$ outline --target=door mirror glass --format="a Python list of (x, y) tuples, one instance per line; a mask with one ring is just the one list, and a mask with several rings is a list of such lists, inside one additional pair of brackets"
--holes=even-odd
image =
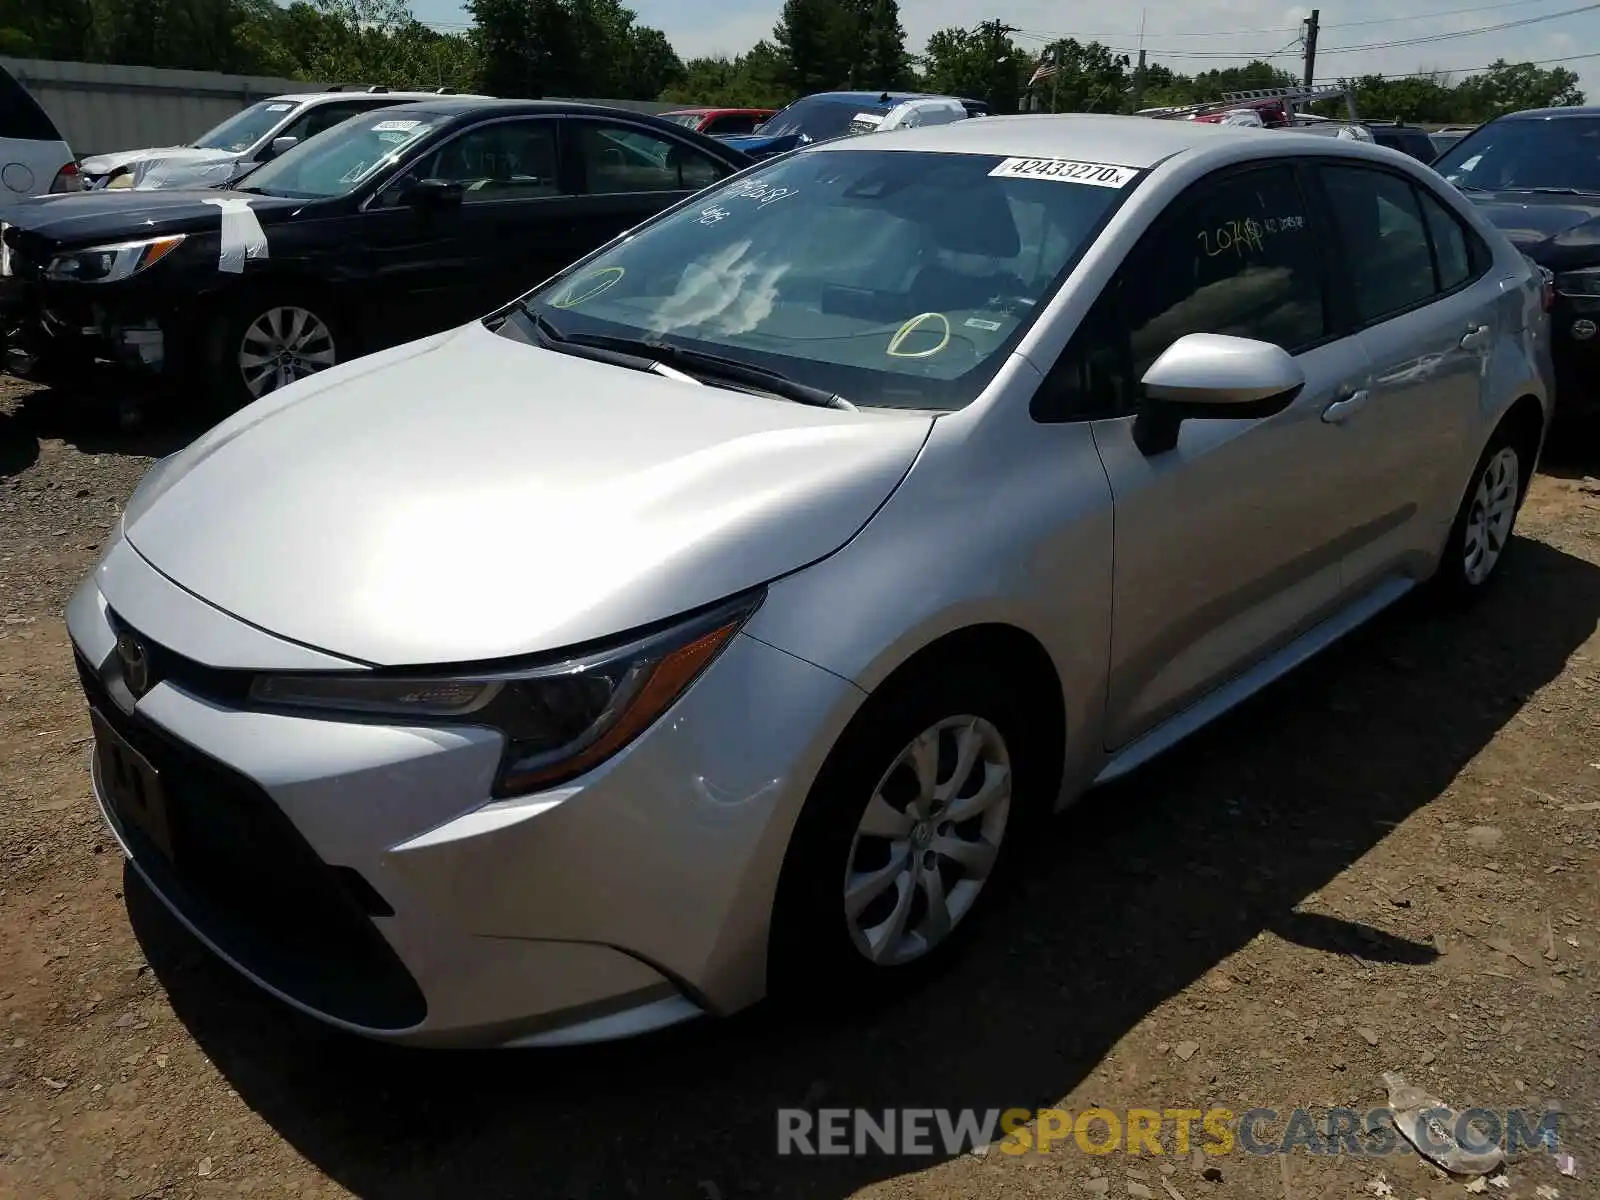
[(298, 144), (299, 138), (292, 136), (280, 136), (272, 141), (267, 150), (266, 159), (270, 160), (280, 156)]
[(1146, 398), (1153, 402), (1181, 406), (1187, 414), (1222, 418), (1253, 415), (1250, 411), (1268, 405), (1285, 406), (1305, 384), (1304, 373), (1295, 359), (1279, 346), (1259, 340), (1212, 333), (1191, 333), (1176, 340), (1152, 365), (1142, 378)]

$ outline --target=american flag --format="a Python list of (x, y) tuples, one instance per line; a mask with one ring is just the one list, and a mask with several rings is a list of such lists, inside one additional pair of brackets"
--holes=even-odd
[(1046, 51), (1029, 80), (1028, 86), (1032, 86), (1059, 73), (1061, 68), (1057, 59), (1057, 51), (1053, 48)]

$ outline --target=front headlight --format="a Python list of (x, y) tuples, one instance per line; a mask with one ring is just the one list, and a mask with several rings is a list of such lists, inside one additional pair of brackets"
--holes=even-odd
[(153, 265), (171, 253), (185, 240), (185, 235), (178, 234), (70, 251), (53, 257), (47, 265), (45, 274), (48, 279), (59, 281), (94, 282), (111, 282), (125, 279)]
[(1555, 289), (1562, 295), (1577, 298), (1600, 298), (1600, 267), (1593, 267), (1573, 271), (1558, 273), (1555, 277)]
[(626, 746), (658, 719), (716, 658), (764, 599), (764, 591), (746, 595), (617, 646), (538, 666), (434, 675), (373, 672), (343, 675), (282, 674), (257, 676), (249, 690), (252, 700), (263, 706), (491, 727), (505, 735), (506, 745), (492, 793), (500, 799), (548, 788), (587, 772)]

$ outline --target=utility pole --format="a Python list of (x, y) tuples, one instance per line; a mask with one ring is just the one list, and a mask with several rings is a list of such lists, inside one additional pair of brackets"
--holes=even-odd
[(1141, 21), (1139, 39), (1138, 62), (1134, 77), (1132, 93), (1132, 111), (1137, 112), (1143, 108), (1143, 102), (1147, 56), (1144, 44), (1147, 9), (1141, 12)]
[(1304, 67), (1303, 86), (1308, 89), (1313, 86), (1315, 61), (1319, 28), (1320, 9), (1312, 9), (1310, 16), (1304, 20)]

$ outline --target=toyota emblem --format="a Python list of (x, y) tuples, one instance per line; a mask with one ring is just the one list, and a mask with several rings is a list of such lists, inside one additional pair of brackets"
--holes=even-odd
[(130, 691), (136, 698), (142, 696), (150, 686), (150, 668), (147, 652), (142, 643), (130, 633), (123, 633), (118, 637), (116, 648), (122, 667), (124, 679)]

